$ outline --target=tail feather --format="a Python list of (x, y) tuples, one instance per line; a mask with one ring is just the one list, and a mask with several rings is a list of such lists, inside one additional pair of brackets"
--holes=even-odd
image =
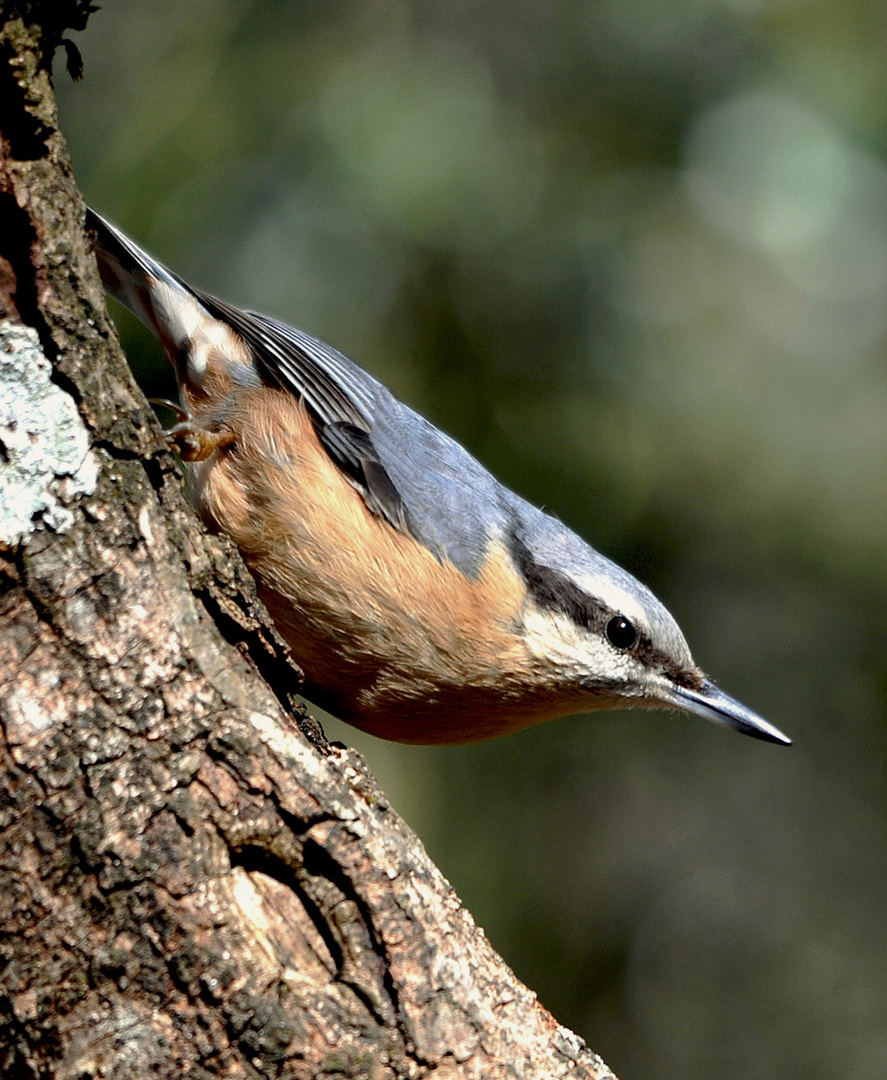
[(91, 209), (87, 209), (86, 225), (96, 236), (95, 251), (101, 276), (107, 290), (145, 324), (159, 339), (176, 372), (180, 385), (197, 386), (204, 379), (211, 354), (219, 361), (238, 369), (251, 366), (249, 354), (228, 323), (210, 313), (192, 289), (184, 281), (147, 253), (116, 227)]
[(210, 311), (192, 288), (141, 248), (109, 221), (89, 208), (86, 212), (86, 227), (95, 233), (95, 254), (105, 287), (158, 337), (175, 370), (180, 389), (200, 387), (211, 367), (224, 370), (246, 384), (258, 382), (251, 352), (228, 322)]
[(190, 287), (176, 275), (142, 249), (123, 233), (91, 208), (87, 208), (86, 227), (96, 235), (95, 251), (101, 276), (106, 289), (162, 340), (181, 341), (180, 329), (171, 318), (170, 292), (179, 300), (179, 307), (192, 310), (199, 303)]

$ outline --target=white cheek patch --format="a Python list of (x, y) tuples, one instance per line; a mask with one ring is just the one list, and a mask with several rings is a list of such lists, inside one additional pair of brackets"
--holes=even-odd
[(550, 668), (557, 682), (585, 683), (606, 681), (625, 686), (631, 679), (631, 674), (638, 664), (629, 654), (617, 652), (601, 635), (579, 626), (566, 616), (528, 604), (523, 619), (525, 642), (534, 658), (543, 669)]

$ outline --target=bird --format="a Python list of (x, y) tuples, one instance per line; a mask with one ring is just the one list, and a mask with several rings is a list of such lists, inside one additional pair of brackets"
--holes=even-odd
[(650, 590), (559, 521), (498, 482), (476, 458), (335, 348), (274, 318), (234, 306), (185, 282), (90, 208), (85, 217), (105, 287), (156, 335), (174, 370), (179, 390), (178, 420), (165, 435), (182, 460), (192, 501), (207, 526), (232, 538), (255, 579), (259, 595), (305, 676), (303, 695), (335, 716), (374, 735), (408, 744), (460, 744), (485, 740), (561, 716), (612, 709), (663, 708), (684, 711), (764, 741), (789, 745), (789, 737), (721, 689), (698, 668), (677, 622)]

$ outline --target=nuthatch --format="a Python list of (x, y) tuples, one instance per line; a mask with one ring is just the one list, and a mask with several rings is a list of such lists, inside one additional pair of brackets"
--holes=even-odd
[(176, 372), (184, 418), (169, 434), (186, 465), (194, 502), (207, 525), (230, 536), (243, 554), (270, 614), (306, 675), (305, 695), (337, 716), (377, 736), (410, 743), (462, 743), (486, 739), (562, 715), (601, 709), (663, 706), (693, 713), (759, 739), (789, 744), (781, 732), (715, 686), (696, 666), (676, 621), (648, 589), (561, 524), (498, 483), (466, 450), (392, 395), (385, 387), (334, 348), (275, 319), (231, 306), (182, 281), (100, 216), (89, 210), (86, 225), (96, 233), (99, 266), (106, 287), (157, 335)]

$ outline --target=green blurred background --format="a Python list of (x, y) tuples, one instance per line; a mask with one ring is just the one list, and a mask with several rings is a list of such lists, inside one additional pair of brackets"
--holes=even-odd
[[(470, 448), (506, 483), (553, 512), (652, 586), (681, 622), (699, 662), (724, 686), (796, 739), (787, 751), (674, 715), (638, 713), (571, 718), (485, 745), (453, 750), (390, 746), (330, 721), (329, 734), (361, 748), (392, 799), (515, 971), (624, 1078), (882, 1080), (887, 1074), (887, 762), (885, 630), (887, 519), (887, 7), (862, 0), (486, 0), (295, 0), (120, 0), (106, 4), (78, 39), (87, 72), (78, 86), (57, 70), (62, 122), (87, 199), (188, 279), (233, 301), (275, 314), (338, 345)], [(146, 389), (170, 393), (156, 347), (128, 321), (124, 339)]]

